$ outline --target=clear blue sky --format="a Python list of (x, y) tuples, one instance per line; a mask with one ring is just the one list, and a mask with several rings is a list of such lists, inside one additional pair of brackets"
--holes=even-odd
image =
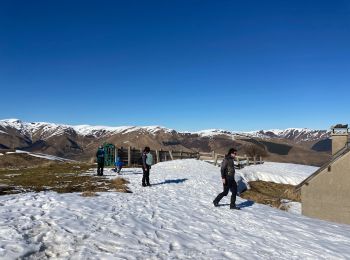
[(160, 125), (181, 130), (198, 130), (210, 128), (221, 128), (229, 130), (249, 130), (294, 127), (325, 129), (334, 123), (350, 123), (350, 1), (345, 0), (237, 1), (64, 1), (9, 1), (0, 2), (0, 119), (17, 118), (27, 121), (44, 121), (69, 124), (116, 125)]

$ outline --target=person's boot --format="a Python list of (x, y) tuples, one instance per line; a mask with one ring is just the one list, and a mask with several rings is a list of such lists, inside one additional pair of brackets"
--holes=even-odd
[(143, 185), (141, 186), (146, 187), (146, 184), (144, 183), (141, 184)]
[(219, 204), (218, 202), (214, 200), (213, 203), (216, 208), (217, 206), (218, 208)]
[(240, 210), (242, 208), (235, 206), (237, 205), (232, 205), (234, 206), (230, 206), (230, 209)]

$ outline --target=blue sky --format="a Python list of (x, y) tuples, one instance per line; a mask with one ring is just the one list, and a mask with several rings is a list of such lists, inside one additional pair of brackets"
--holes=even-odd
[(0, 5), (0, 73), (1, 103), (0, 118), (17, 118), (27, 121), (44, 121), (70, 124), (117, 125), (160, 125), (181, 130), (198, 130), (212, 128), (220, 128), (230, 130), (248, 130), (297, 127), (324, 129), (335, 123), (350, 123), (350, 117), (348, 101), (350, 92), (350, 2), (345, 0), (325, 1), (294, 0), (290, 1), (202, 1), (184, 0), (180, 1), (2, 1)]

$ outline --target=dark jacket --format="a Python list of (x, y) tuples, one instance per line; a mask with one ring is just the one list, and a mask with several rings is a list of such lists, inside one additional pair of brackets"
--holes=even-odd
[(145, 152), (144, 152), (142, 154), (142, 162), (143, 168), (147, 169), (149, 167), (146, 162), (147, 157), (147, 153)]
[(97, 159), (97, 163), (104, 163), (105, 151), (102, 149), (98, 149), (97, 153), (96, 154)]
[(234, 162), (233, 158), (229, 155), (226, 155), (221, 165), (221, 175), (222, 179), (226, 179), (227, 177), (231, 177), (233, 178), (235, 174)]

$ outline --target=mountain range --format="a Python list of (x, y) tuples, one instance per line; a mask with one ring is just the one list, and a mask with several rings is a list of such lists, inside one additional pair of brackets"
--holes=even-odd
[(239, 151), (248, 145), (254, 144), (265, 150), (267, 160), (318, 165), (322, 164), (329, 156), (330, 146), (330, 132), (325, 130), (314, 130), (303, 128), (291, 128), (283, 130), (263, 130), (247, 132), (239, 132), (216, 129), (205, 130), (196, 132), (181, 132), (159, 126), (146, 126), (142, 127), (132, 126), (109, 127), (105, 126), (75, 125), (77, 126), (40, 122), (24, 122), (18, 119), (0, 120), (0, 149), (19, 149), (34, 152), (40, 152), (71, 159), (88, 161), (93, 160), (95, 151), (99, 145), (105, 142), (112, 143), (119, 147), (132, 147), (141, 148), (147, 145), (154, 149), (196, 151), (225, 153), (230, 146), (237, 147)]

